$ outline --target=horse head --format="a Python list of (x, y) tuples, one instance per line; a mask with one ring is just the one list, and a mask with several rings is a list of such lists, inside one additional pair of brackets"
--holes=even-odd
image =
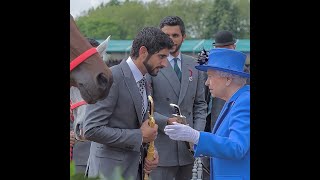
[[(76, 87), (80, 90), (81, 96), (88, 104), (92, 104), (96, 102), (105, 98), (108, 94), (112, 84), (113, 80), (111, 71), (103, 61), (97, 50), (93, 48), (87, 40), (80, 32), (71, 14), (70, 15), (70, 62), (80, 59), (78, 58), (84, 55), (86, 56), (81, 59), (83, 59), (75, 68), (71, 67), (70, 78), (70, 87), (72, 86)], [(103, 45), (106, 47), (107, 42)]]
[[(70, 101), (71, 105), (70, 110), (71, 115), (73, 118), (73, 129), (75, 134), (75, 138), (79, 141), (88, 141), (84, 138), (84, 134), (83, 127), (82, 129), (84, 119), (85, 111), (85, 107), (86, 103), (81, 96), (79, 89), (75, 87), (70, 87)], [(105, 54), (106, 54), (108, 44), (110, 37), (110, 36), (98, 46), (96, 47), (95, 45), (97, 51), (100, 55), (101, 57)]]

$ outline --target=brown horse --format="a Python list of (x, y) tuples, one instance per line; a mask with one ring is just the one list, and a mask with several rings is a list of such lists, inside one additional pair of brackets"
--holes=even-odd
[(103, 61), (96, 49), (91, 49), (93, 48), (86, 38), (81, 34), (71, 14), (70, 15), (70, 63), (75, 59), (79, 60), (79, 57), (84, 60), (73, 69), (71, 66), (75, 64), (70, 64), (70, 87), (72, 86), (77, 87), (80, 91), (82, 98), (89, 104), (97, 103), (96, 102), (105, 98), (108, 94), (112, 84), (113, 80), (111, 71)]

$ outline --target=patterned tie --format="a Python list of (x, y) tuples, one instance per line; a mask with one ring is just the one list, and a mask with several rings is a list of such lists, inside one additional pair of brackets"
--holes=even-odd
[(144, 117), (145, 111), (146, 110), (144, 106), (144, 97), (143, 99), (144, 95), (144, 91), (145, 87), (146, 79), (144, 76), (140, 81), (138, 81), (140, 96), (141, 94), (142, 104), (142, 118)]
[(179, 67), (177, 63), (178, 58), (173, 58), (174, 62), (174, 71), (175, 71), (180, 82), (181, 82), (181, 76), (182, 74)]

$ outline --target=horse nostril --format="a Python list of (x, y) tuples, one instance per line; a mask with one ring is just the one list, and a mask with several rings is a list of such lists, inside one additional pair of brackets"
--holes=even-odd
[(104, 75), (106, 74), (100, 73), (97, 77), (97, 81), (98, 85), (104, 87), (105, 88), (108, 84), (108, 78)]
[(102, 92), (99, 96), (99, 99), (103, 99), (106, 98), (109, 93), (112, 83), (113, 85), (113, 80), (112, 75), (111, 73), (108, 77), (107, 74), (101, 73), (97, 76), (97, 86), (99, 87), (99, 91), (103, 91)]

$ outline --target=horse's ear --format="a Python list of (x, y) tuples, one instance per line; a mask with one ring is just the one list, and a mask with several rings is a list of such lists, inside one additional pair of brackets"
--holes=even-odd
[(99, 54), (102, 55), (106, 53), (108, 45), (109, 40), (111, 36), (110, 34), (107, 39), (104, 41), (96, 48)]

